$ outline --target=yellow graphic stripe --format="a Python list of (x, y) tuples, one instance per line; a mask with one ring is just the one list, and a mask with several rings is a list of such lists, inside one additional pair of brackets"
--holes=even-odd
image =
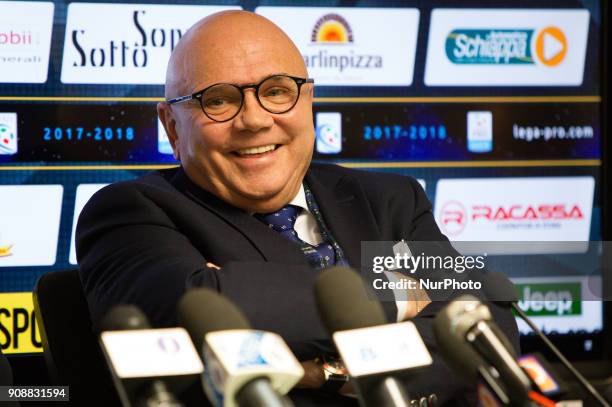
[[(412, 162), (337, 162), (337, 164), (349, 168), (468, 168), (472, 167), (476, 168), (485, 167), (574, 167), (578, 166), (593, 167), (601, 166), (601, 160), (595, 159), (575, 159), (571, 160), (516, 160), (466, 161), (428, 161), (424, 162), (420, 161)], [(57, 166), (0, 166), (0, 171), (23, 171), (38, 170), (49, 171), (72, 170), (152, 170), (172, 168), (178, 165), (170, 164), (172, 165), (77, 165), (71, 166), (67, 165)]]
[(85, 97), (43, 96), (39, 97), (31, 96), (0, 96), (0, 101), (26, 101), (55, 102), (59, 101), (68, 102), (159, 102), (165, 100), (160, 97)]
[(601, 96), (502, 96), (498, 97), (492, 96), (486, 96), (484, 97), (363, 97), (359, 98), (349, 97), (337, 97), (315, 98), (314, 102), (323, 103), (601, 103)]
[(341, 165), (350, 168), (462, 168), (501, 167), (563, 167), (586, 166), (601, 166), (601, 160), (593, 159), (576, 159), (574, 160), (522, 160), (516, 161), (504, 160), (482, 161), (442, 161), (420, 162), (366, 162), (344, 163), (338, 163)]
[(74, 170), (152, 170), (172, 168), (178, 166), (175, 164), (168, 165), (164, 164), (162, 165), (70, 165), (48, 166), (0, 166), (0, 171), (40, 170), (47, 171)]
[[(602, 100), (601, 96), (595, 95), (589, 96), (484, 96), (434, 97), (322, 97), (314, 98), (314, 103), (600, 103)], [(0, 101), (23, 101), (46, 102), (152, 102), (162, 102), (164, 99), (160, 97), (95, 97), (33, 96), (0, 96)]]

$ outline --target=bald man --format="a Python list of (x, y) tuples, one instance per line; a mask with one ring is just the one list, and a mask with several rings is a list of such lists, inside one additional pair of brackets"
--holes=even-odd
[[(413, 178), (352, 170), (330, 165), (311, 164), (315, 136), (312, 117), (313, 85), (299, 51), (286, 34), (266, 18), (242, 10), (213, 14), (194, 25), (183, 37), (173, 53), (168, 66), (164, 101), (156, 107), (181, 167), (157, 171), (136, 180), (113, 184), (97, 193), (82, 211), (77, 228), (77, 252), (83, 284), (95, 322), (114, 304), (131, 303), (141, 307), (157, 327), (175, 325), (175, 304), (189, 287), (205, 286), (214, 288), (234, 301), (246, 314), (254, 327), (281, 333), (308, 373), (292, 396), (296, 405), (328, 406), (356, 405), (355, 400), (341, 395), (349, 388), (346, 384), (327, 381), (320, 361), (334, 355), (334, 350), (316, 312), (312, 287), (319, 270), (335, 264), (360, 266), (360, 241), (447, 241), (434, 222), (430, 204), (418, 183)], [(398, 307), (394, 301), (383, 303), (390, 321), (413, 318), (427, 343), (435, 347), (431, 331), (432, 317), (441, 305), (430, 302), (427, 291), (414, 292)], [(405, 385), (412, 396), (436, 394), (441, 401), (448, 400), (463, 391), (464, 385), (451, 374), (436, 354), (432, 368)], [(516, 329), (510, 316), (507, 320), (511, 339), (516, 340)]]

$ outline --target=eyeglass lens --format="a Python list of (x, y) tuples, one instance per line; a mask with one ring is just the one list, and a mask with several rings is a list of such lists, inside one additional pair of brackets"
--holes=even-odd
[[(294, 79), (286, 76), (273, 76), (263, 81), (258, 88), (257, 97), (262, 107), (272, 113), (282, 113), (291, 109), (297, 101), (299, 94), (299, 88)], [(242, 93), (239, 87), (229, 84), (219, 84), (209, 88), (202, 94), (202, 107), (204, 111), (211, 119), (219, 121), (228, 120), (238, 113), (242, 104)]]

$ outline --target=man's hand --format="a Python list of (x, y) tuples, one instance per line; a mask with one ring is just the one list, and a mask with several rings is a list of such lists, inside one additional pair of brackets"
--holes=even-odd
[(305, 373), (302, 379), (298, 383), (295, 387), (298, 388), (308, 388), (315, 389), (319, 388), (324, 384), (325, 380), (325, 376), (322, 367), (314, 360), (302, 361), (301, 364)]
[[(414, 317), (420, 313), (425, 307), (431, 303), (431, 301), (426, 291), (418, 287), (414, 289), (406, 289), (406, 293), (407, 297), (406, 305), (407, 305), (405, 313), (401, 319), (403, 321), (408, 320)], [(398, 272), (394, 272), (394, 274), (398, 279), (403, 280), (408, 280), (412, 281), (417, 282), (417, 280), (413, 278)]]
[[(325, 383), (325, 377), (322, 366), (314, 360), (302, 361), (301, 364), (305, 372), (304, 376), (295, 387), (297, 388), (318, 389)], [(339, 394), (347, 396), (351, 396), (355, 394), (351, 383), (349, 380), (339, 391)]]

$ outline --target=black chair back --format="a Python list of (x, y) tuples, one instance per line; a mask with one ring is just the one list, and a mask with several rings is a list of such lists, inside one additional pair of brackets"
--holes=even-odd
[(34, 307), (43, 345), (44, 357), (49, 370), (50, 377), (54, 384), (70, 386), (70, 404), (76, 406), (116, 406), (120, 405), (114, 386), (97, 338), (93, 331), (87, 303), (77, 270), (46, 273), (40, 277), (34, 290)]

